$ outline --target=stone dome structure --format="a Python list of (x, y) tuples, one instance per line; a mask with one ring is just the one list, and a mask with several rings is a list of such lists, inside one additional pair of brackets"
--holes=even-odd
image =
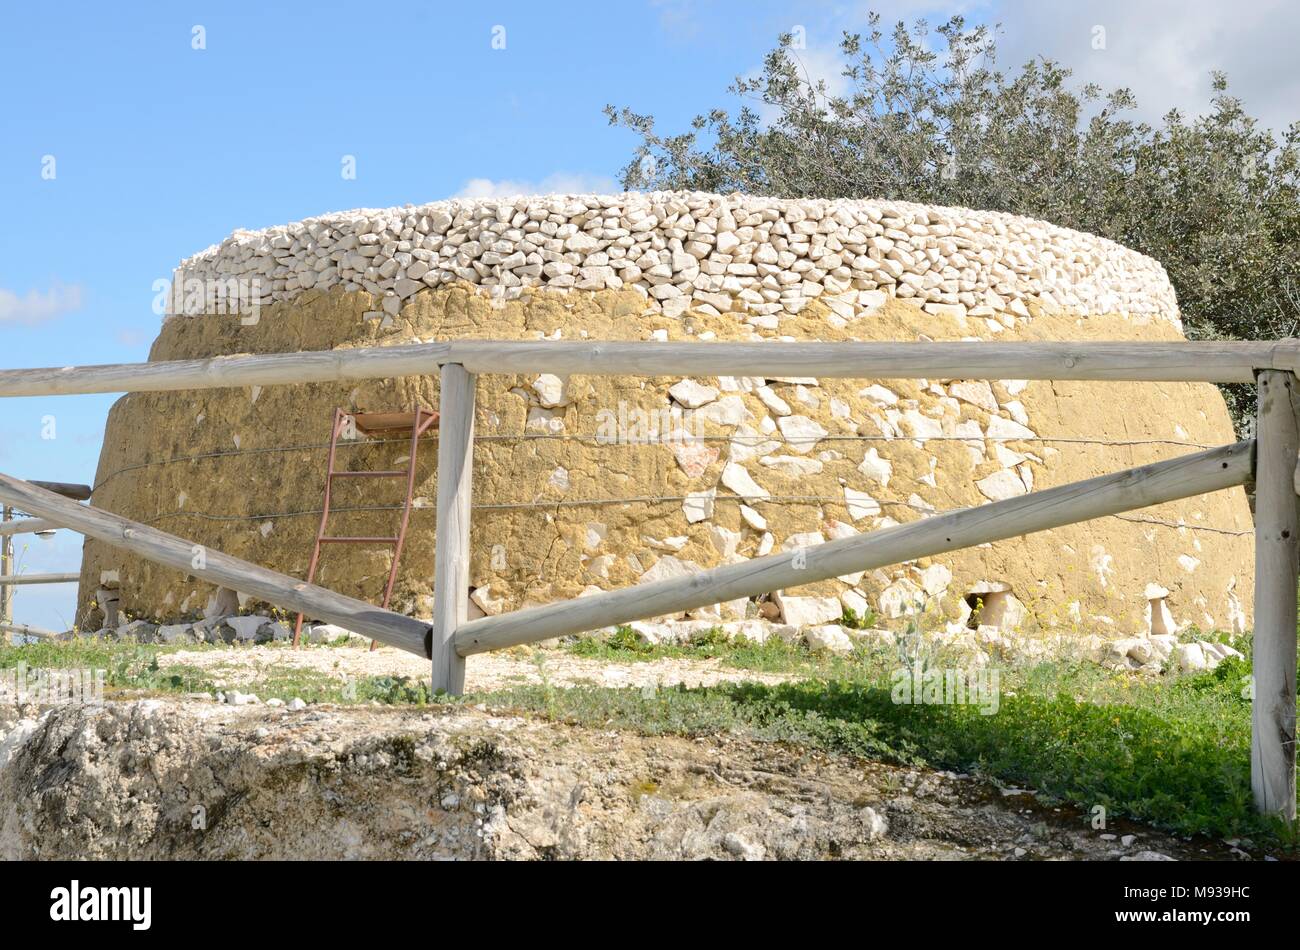
[[(457, 338), (524, 340), (1180, 340), (1182, 333), (1175, 295), (1160, 264), (1107, 240), (1008, 214), (865, 200), (788, 200), (691, 192), (460, 200), (330, 214), (262, 231), (241, 231), (178, 266), (169, 313), (149, 358), (156, 360), (383, 345)], [(879, 381), (802, 378), (648, 379), (483, 375), (478, 382), (471, 580), (473, 609), (491, 613), (663, 577), (975, 505), (1235, 440), (1223, 401), (1213, 385), (933, 379)], [(832, 622), (847, 608), (879, 625), (1049, 627), (1119, 633), (1245, 627), (1252, 591), (1251, 520), (1244, 493), (1236, 490), (785, 591), (763, 603), (734, 602), (691, 613), (706, 620), (766, 616), (799, 623)], [(363, 382), (126, 395), (111, 410), (94, 491), (97, 505), (294, 576), (305, 576), (319, 515), (333, 408), (375, 412), (438, 404), (437, 376)], [(94, 629), (100, 583), (115, 584), (130, 616), (173, 621), (215, 608), (216, 592), (195, 579), (86, 541), (79, 622)], [(436, 452), (430, 443), (419, 458), (417, 497), (393, 607), (426, 617), (431, 603)], [(395, 523), (401, 490), (356, 478), (335, 491), (336, 533), (379, 535)], [(389, 568), (390, 548), (327, 548), (316, 582), (353, 596), (377, 601)], [(407, 446), (361, 438), (340, 448), (340, 468), (400, 468)]]

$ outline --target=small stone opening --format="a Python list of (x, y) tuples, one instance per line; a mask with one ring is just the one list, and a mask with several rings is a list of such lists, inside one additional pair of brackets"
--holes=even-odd
[(970, 611), (965, 625), (970, 629), (977, 629), (982, 626), (1002, 629), (1018, 621), (1017, 601), (1014, 597), (1009, 585), (998, 582), (987, 582), (978, 585), (970, 590), (963, 598)]
[(1151, 635), (1161, 635), (1177, 633), (1172, 624), (1172, 619), (1165, 597), (1149, 598), (1149, 628)]

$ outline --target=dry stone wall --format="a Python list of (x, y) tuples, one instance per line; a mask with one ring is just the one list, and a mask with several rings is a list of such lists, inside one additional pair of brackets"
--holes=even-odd
[(852, 319), (860, 308), (878, 308), (886, 294), (976, 317), (1027, 316), (1026, 302), (1084, 313), (1155, 314), (1177, 322), (1177, 304), (1161, 265), (1105, 239), (1008, 214), (885, 202), (776, 199), (691, 193), (632, 193), (614, 196), (551, 196), (496, 200), (456, 200), (402, 208), (340, 212), (262, 231), (237, 231), (221, 243), (183, 262), (175, 274), (177, 288), (195, 286), (195, 295), (176, 293), (174, 310), (183, 313), (204, 309), (234, 280), (245, 295), (263, 305), (291, 299), (304, 290), (365, 290), (380, 299), (386, 317), (397, 317), (405, 301), (423, 290), (463, 281), (513, 300), (529, 288), (596, 291), (632, 288), (672, 316), (736, 312), (757, 328), (776, 330), (780, 313), (797, 314), (812, 300), (822, 298), (839, 319)]
[[(260, 232), (240, 232), (178, 267), (176, 307), (151, 351), (153, 360), (363, 346), (457, 338), (544, 340), (1181, 340), (1175, 297), (1160, 264), (1103, 239), (1004, 214), (871, 201), (788, 201), (742, 196), (660, 193), (462, 201), (334, 214)], [(1015, 380), (848, 380), (744, 377), (633, 379), (536, 375), (479, 377), (472, 577), (473, 610), (489, 613), (671, 576), (1015, 495), (1232, 440), (1231, 426), (1218, 391), (1206, 385), (1062, 383)], [(699, 621), (766, 619), (802, 626), (835, 625), (846, 611), (889, 627), (1075, 629), (1112, 634), (1245, 627), (1251, 592), (1250, 517), (1240, 489), (1051, 532), (692, 612)], [(300, 577), (305, 573), (324, 482), (324, 449), (334, 405), (362, 412), (437, 404), (436, 376), (360, 383), (129, 395), (112, 408), (95, 491), (98, 504)], [(188, 578), (88, 542), (83, 577), (83, 625), (97, 623), (93, 594), (106, 580), (131, 615), (167, 621), (218, 608), (216, 592)], [(416, 505), (396, 605), (421, 615), (431, 604), (433, 443), (420, 456)], [(382, 587), (390, 553), (349, 548), (327, 551), (318, 582), (373, 601)], [(343, 499), (338, 534), (384, 534), (397, 499), (368, 486)], [(361, 440), (344, 448), (342, 464), (357, 468), (400, 467), (407, 447)], [(227, 313), (230, 287), (242, 288), (239, 313)]]

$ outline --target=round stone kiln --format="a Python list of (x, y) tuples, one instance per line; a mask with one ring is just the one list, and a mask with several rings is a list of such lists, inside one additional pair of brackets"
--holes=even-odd
[[(151, 360), (358, 347), (459, 338), (522, 340), (1182, 340), (1175, 296), (1159, 263), (1103, 239), (1006, 214), (875, 201), (789, 200), (688, 193), (469, 200), (332, 214), (258, 232), (240, 231), (178, 267), (172, 312), (151, 351)], [(781, 378), (644, 379), (487, 375), (479, 378), (471, 575), (474, 609), (490, 613), (664, 577), (1073, 481), (1234, 440), (1225, 405), (1212, 385), (930, 379), (893, 381)], [(779, 615), (792, 624), (835, 621), (844, 607), (883, 626), (989, 623), (1004, 628), (1078, 627), (1091, 632), (1243, 627), (1251, 597), (1251, 522), (1244, 494), (1237, 490), (782, 592), (767, 604), (735, 602), (692, 613), (707, 620)], [(104, 508), (291, 575), (305, 576), (319, 515), (333, 412), (438, 408), (437, 375), (356, 383), (127, 395), (110, 412), (94, 495)], [(171, 621), (233, 607), (233, 595), (88, 540), (83, 565), (80, 624), (92, 629), (101, 621), (94, 595), (103, 584), (118, 586), (121, 605), (131, 616)], [(420, 453), (415, 504), (393, 607), (427, 617), (431, 600), (436, 451)], [(396, 483), (354, 478), (335, 488), (333, 534), (390, 534), (403, 493)], [(377, 601), (389, 570), (390, 547), (326, 549), (316, 582), (353, 596)], [(339, 468), (400, 469), (408, 445), (362, 438), (340, 446)]]

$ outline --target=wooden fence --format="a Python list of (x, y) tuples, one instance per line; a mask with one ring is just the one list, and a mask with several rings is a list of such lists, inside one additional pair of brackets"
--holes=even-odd
[[(60, 526), (34, 518), (14, 519), (14, 511), (8, 504), (0, 507), (0, 633), (24, 633), (30, 635), (53, 635), (46, 631), (35, 632), (35, 628), (17, 629), (26, 625), (13, 624), (13, 587), (20, 584), (77, 582), (79, 575), (12, 575), (15, 568), (14, 536), (23, 533), (42, 533), (55, 531)], [(88, 500), (93, 492), (90, 486), (80, 484), (31, 480), (32, 484), (69, 498)], [(48, 579), (39, 580), (43, 576)]]
[[(1173, 343), (613, 343), (462, 341), (335, 351), (220, 357), (205, 360), (0, 371), (0, 397), (217, 388), (437, 374), (441, 377), (433, 624), (368, 605), (61, 496), (37, 485), (0, 474), (0, 501), (55, 526), (69, 528), (151, 560), (430, 658), (434, 688), (462, 692), (466, 655), (684, 610), (910, 560), (1254, 482), (1256, 583), (1251, 771), (1256, 807), (1294, 820), (1296, 812), (1296, 643), (1298, 556), (1297, 456), (1300, 452), (1295, 373), (1300, 369), (1300, 341)], [(851, 378), (1019, 379), (1255, 383), (1259, 397), (1256, 439), (889, 528), (670, 579), (467, 622), (476, 375), (535, 373), (559, 375), (686, 376), (801, 376)]]

